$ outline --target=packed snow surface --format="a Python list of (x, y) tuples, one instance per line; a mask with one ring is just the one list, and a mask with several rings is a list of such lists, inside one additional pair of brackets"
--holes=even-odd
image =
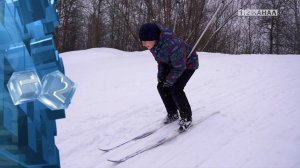
[(86, 50), (62, 53), (66, 74), (71, 79), (77, 84), (77, 90), (70, 106), (66, 111), (66, 118), (57, 121), (58, 133), (56, 139), (56, 143), (60, 151), (61, 164), (62, 168), (222, 168), (300, 168), (300, 55), (233, 55), (210, 53), (198, 53), (200, 66), (186, 86), (185, 91), (192, 107), (194, 121), (219, 110), (219, 114), (194, 127), (189, 131), (179, 136), (174, 140), (119, 164), (111, 163), (106, 159), (117, 159), (156, 141), (160, 138), (177, 129), (178, 124), (174, 123), (167, 127), (146, 138), (130, 143), (110, 152), (101, 152), (98, 148), (108, 148), (119, 144), (133, 137), (158, 126), (166, 114), (165, 110), (156, 88), (156, 82), (157, 64), (149, 51), (137, 52), (127, 52), (106, 48), (97, 48)]

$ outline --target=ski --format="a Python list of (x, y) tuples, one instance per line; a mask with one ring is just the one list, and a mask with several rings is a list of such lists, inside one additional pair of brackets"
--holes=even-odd
[(160, 124), (159, 126), (149, 131), (143, 133), (137, 136), (115, 146), (110, 148), (105, 149), (103, 148), (97, 148), (102, 151), (107, 152), (111, 151), (131, 142), (139, 140), (149, 136), (156, 132), (160, 129), (164, 127), (165, 126), (167, 125), (164, 124)]
[(150, 150), (159, 146), (177, 137), (180, 133), (179, 131), (175, 131), (177, 132), (173, 132), (173, 134), (171, 136), (163, 138), (157, 141), (157, 142), (147, 146), (128, 155), (120, 159), (115, 160), (113, 159), (108, 159), (108, 161), (115, 163), (121, 163), (140, 154)]
[(119, 164), (120, 163), (127, 161), (127, 160), (143, 153), (150, 150), (162, 145), (174, 139), (179, 136), (179, 135), (184, 133), (188, 131), (197, 125), (203, 122), (213, 116), (220, 113), (220, 111), (216, 111), (200, 119), (193, 123), (193, 124), (188, 130), (181, 132), (178, 130), (177, 130), (173, 132), (167, 136), (162, 138), (155, 142), (134, 152), (123, 157), (119, 159), (108, 159), (108, 161)]
[(160, 127), (155, 129), (154, 129), (147, 132), (141, 134), (137, 136), (122, 143), (113, 147), (107, 149), (99, 148), (98, 149), (105, 152), (108, 152), (115, 149), (120, 147), (130, 142), (138, 140), (149, 136), (155, 132), (159, 129), (162, 127)]
[[(126, 141), (119, 144), (110, 148), (99, 148), (98, 146), (98, 149), (104, 152), (108, 152), (123, 146), (131, 142), (139, 140), (147, 137), (158, 131), (160, 129), (164, 127), (165, 126), (172, 124), (173, 123), (167, 124), (163, 124), (162, 122), (159, 126), (149, 131), (143, 133)], [(196, 110), (200, 110), (202, 108), (196, 108), (198, 109), (194, 109)]]

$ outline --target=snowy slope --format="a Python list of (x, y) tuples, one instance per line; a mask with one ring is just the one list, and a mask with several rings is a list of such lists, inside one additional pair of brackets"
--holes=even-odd
[(186, 91), (192, 107), (194, 120), (215, 111), (222, 112), (214, 117), (195, 127), (189, 132), (164, 145), (117, 165), (106, 161), (106, 159), (120, 157), (154, 141), (178, 126), (173, 124), (167, 129), (157, 133), (152, 136), (107, 153), (98, 150), (97, 147), (111, 147), (118, 144), (158, 125), (165, 114), (164, 108), (156, 89), (156, 77), (157, 65), (149, 51), (139, 52), (125, 52), (113, 49), (103, 48), (61, 53), (64, 62), (67, 76), (77, 83), (77, 89), (71, 105), (66, 111), (66, 118), (57, 121), (58, 133), (56, 140), (57, 145), (60, 150), (62, 168), (203, 168), (300, 168), (300, 55), (234, 55), (199, 53), (200, 66), (186, 87)]

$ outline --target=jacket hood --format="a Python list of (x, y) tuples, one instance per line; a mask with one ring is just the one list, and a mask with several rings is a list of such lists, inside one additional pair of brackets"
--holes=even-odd
[(164, 43), (164, 42), (169, 40), (173, 38), (174, 38), (174, 34), (170, 29), (164, 28), (163, 28), (159, 25), (157, 25), (161, 32), (159, 37), (158, 46), (160, 43)]
[(156, 26), (160, 29), (161, 34), (160, 32), (160, 34), (159, 39), (157, 43), (151, 50), (152, 53), (154, 53), (158, 51), (162, 48), (164, 44), (168, 43), (170, 40), (174, 39), (174, 34), (171, 30), (167, 28), (163, 28), (159, 25)]

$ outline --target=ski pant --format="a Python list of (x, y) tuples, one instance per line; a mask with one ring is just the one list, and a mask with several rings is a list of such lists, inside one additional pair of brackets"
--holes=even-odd
[(179, 77), (174, 85), (170, 87), (163, 87), (163, 83), (161, 82), (158, 83), (157, 88), (161, 98), (165, 106), (167, 113), (171, 115), (173, 114), (177, 114), (177, 110), (179, 110), (180, 116), (180, 117), (189, 120), (193, 119), (192, 118), (192, 113), (190, 105), (188, 100), (184, 91), (184, 88), (191, 77), (195, 71), (195, 70), (186, 69), (180, 77)]

